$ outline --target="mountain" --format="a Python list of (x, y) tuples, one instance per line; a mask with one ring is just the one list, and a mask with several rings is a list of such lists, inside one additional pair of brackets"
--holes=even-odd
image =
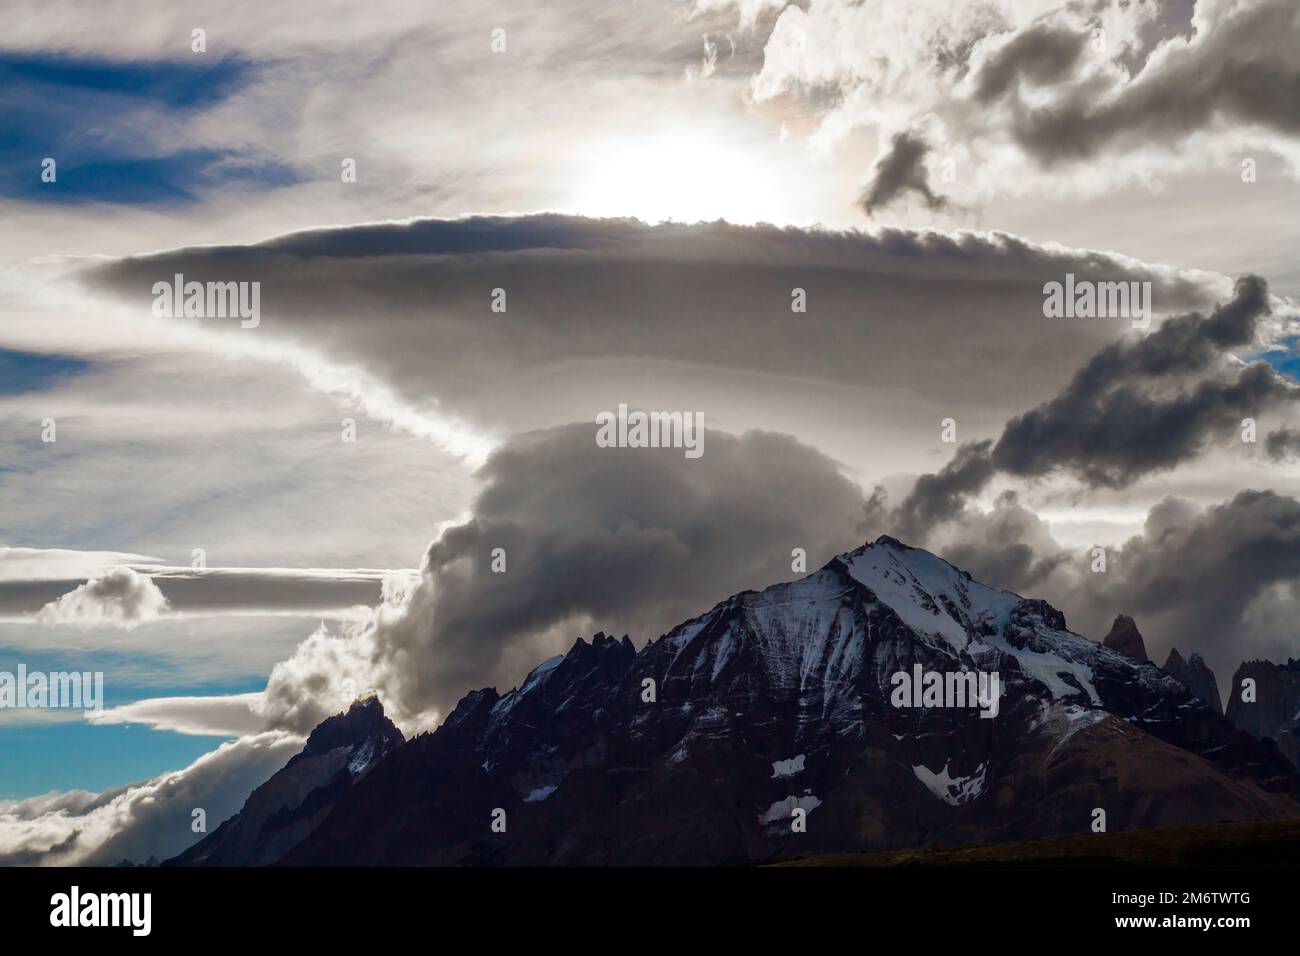
[(1148, 662), (1148, 657), (1142, 637), (1133, 619), (1122, 614), (1116, 617), (1111, 629), (1102, 642), (1107, 647), (1125, 654), (1141, 662)]
[[(326, 818), (281, 860), (289, 865), (498, 864), (715, 864), (809, 853), (949, 845), (1089, 832), (1103, 817), (1107, 830), (1300, 817), (1300, 780), (1274, 746), (1243, 733), (1162, 670), (1068, 631), (1062, 614), (1046, 603), (987, 587), (934, 555), (884, 536), (797, 581), (737, 594), (643, 647), (601, 634), (542, 664), (505, 696), (490, 687), (468, 693), (438, 729), (405, 743), (344, 792)], [(920, 693), (935, 673), (943, 690), (955, 694), (963, 677), (987, 680), (984, 697), (943, 706)], [(906, 679), (920, 675), (917, 699), (905, 700)]]
[[(1265, 660), (1244, 662), (1234, 675), (1226, 713), (1227, 719), (1236, 727), (1257, 738), (1274, 741), (1293, 766), (1300, 768), (1300, 660), (1289, 660), (1282, 666)], [(1245, 680), (1254, 681), (1254, 700), (1247, 700), (1242, 686)]]
[(1206, 702), (1218, 713), (1223, 713), (1222, 702), (1214, 673), (1205, 663), (1199, 654), (1193, 653), (1189, 660), (1184, 660), (1176, 648), (1173, 648), (1162, 668), (1165, 672), (1188, 688), (1200, 699)]
[(249, 796), (241, 811), (193, 847), (162, 865), (169, 866), (246, 866), (274, 863), (311, 833), (329, 813), (341, 797), (370, 771), (379, 760), (405, 743), (402, 734), (385, 715), (377, 696), (353, 703), (346, 713), (329, 717), (313, 730), (303, 750)]

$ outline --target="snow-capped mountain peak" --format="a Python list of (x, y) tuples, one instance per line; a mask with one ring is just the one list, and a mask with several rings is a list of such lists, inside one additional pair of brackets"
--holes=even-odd
[[(1067, 631), (1065, 617), (1045, 602), (990, 588), (931, 553), (883, 538), (836, 558), (799, 580), (734, 595), (642, 647), (600, 634), (537, 666), (519, 686), (500, 697), (491, 687), (469, 692), (437, 731), (411, 740), (350, 785), (319, 827), (283, 858), (287, 864), (374, 863), (698, 863), (760, 858), (786, 853), (1004, 839), (1088, 830), (1095, 807), (1109, 807), (1112, 828), (1300, 814), (1300, 780), (1279, 753), (1241, 732), (1160, 669)], [(997, 675), (997, 707), (893, 697), (897, 677), (919, 673), (954, 679)], [(510, 821), (504, 831), (489, 829), (498, 810)]]
[(930, 552), (905, 545), (890, 536), (882, 536), (874, 542), (839, 557), (853, 579), (870, 589), (877, 599), (889, 607), (913, 629), (943, 637), (958, 651), (964, 650), (978, 635), (1001, 629), (1008, 623), (1011, 613), (1024, 599), (1010, 592), (996, 590), (972, 579), (969, 573), (962, 571)]

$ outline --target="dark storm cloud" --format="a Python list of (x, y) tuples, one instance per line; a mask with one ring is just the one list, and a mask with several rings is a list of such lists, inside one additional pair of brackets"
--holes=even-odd
[(1211, 373), (1229, 349), (1246, 345), (1254, 339), (1258, 320), (1270, 311), (1264, 280), (1251, 276), (1238, 281), (1233, 299), (1206, 317), (1194, 313), (1167, 321), (1144, 339), (1107, 346), (1080, 369), (1066, 389), (1049, 402), (1010, 421), (994, 449), (992, 458), (999, 469), (1021, 477), (1039, 476), (1064, 468), (1094, 486), (1121, 487), (1146, 474), (1169, 469), (1199, 454), (1208, 442), (1240, 428), (1242, 420), (1299, 394), (1265, 363), (1257, 363), (1214, 378), (1206, 378), (1180, 391), (1171, 390), (1188, 376)]
[[(1205, 512), (1186, 515), (1186, 507), (1171, 501), (1172, 518), (1154, 509), (1143, 534), (1128, 540), (1114, 555), (1113, 567), (1104, 574), (1082, 574), (1083, 591), (1070, 602), (1084, 615), (1093, 608), (1122, 609), (1138, 619), (1153, 658), (1161, 661), (1174, 644), (1184, 653), (1199, 652), (1219, 675), (1221, 687), (1241, 660), (1263, 656), (1279, 662), (1296, 653), (1294, 629), (1300, 574), (1300, 501), (1271, 491), (1248, 490)], [(1104, 620), (1088, 621), (1094, 632), (1103, 628)]]
[(1274, 460), (1283, 461), (1300, 458), (1300, 430), (1285, 428), (1272, 432), (1267, 436), (1265, 444), (1267, 454)]
[(985, 440), (977, 443), (967, 443), (959, 447), (953, 459), (937, 473), (926, 474), (918, 478), (912, 490), (890, 519), (904, 541), (923, 540), (931, 528), (960, 514), (968, 497), (981, 491), (993, 477), (995, 469), (989, 453), (992, 442)]
[[(960, 515), (958, 532), (944, 541), (940, 549), (944, 557), (955, 565), (970, 572), (976, 579), (1026, 595), (1036, 596), (1057, 570), (1069, 565), (1076, 558), (1055, 542), (1046, 523), (1032, 511), (1020, 504), (1015, 493), (1008, 491), (999, 496), (992, 509), (986, 513), (966, 512)], [(929, 543), (930, 528), (925, 539)]]
[[(1147, 474), (1173, 468), (1197, 456), (1211, 439), (1238, 432), (1243, 418), (1280, 403), (1297, 400), (1300, 393), (1263, 362), (1228, 372), (1227, 379), (1205, 378), (1178, 392), (1167, 385), (1215, 371), (1230, 350), (1253, 343), (1259, 319), (1270, 311), (1266, 283), (1250, 275), (1237, 282), (1234, 297), (1207, 316), (1194, 313), (1170, 319), (1149, 335), (1108, 345), (1086, 362), (1059, 396), (1009, 421), (996, 444), (988, 440), (963, 445), (940, 472), (922, 475), (906, 499), (891, 513), (891, 525), (907, 540), (925, 541), (934, 527), (961, 515), (968, 499), (984, 489), (998, 471), (1024, 478), (1040, 478), (1062, 469), (1093, 486), (1122, 487)], [(1265, 447), (1274, 459), (1286, 455), (1289, 430), (1270, 435)]]
[(941, 209), (947, 204), (944, 198), (934, 193), (929, 183), (925, 163), (929, 150), (927, 143), (918, 135), (908, 132), (900, 132), (894, 136), (888, 147), (877, 159), (869, 175), (869, 180), (858, 202), (868, 216), (910, 194), (920, 198), (929, 209)]
[(1052, 83), (1069, 75), (1083, 50), (1088, 37), (1084, 33), (1046, 24), (1039, 24), (1018, 34), (983, 62), (975, 80), (975, 95), (978, 100), (987, 102), (1005, 94), (1018, 79), (1026, 79), (1037, 85)]
[[(865, 507), (860, 490), (820, 453), (786, 436), (753, 432), (737, 437), (709, 430), (702, 458), (689, 461), (673, 450), (597, 448), (592, 425), (576, 425), (526, 437), (502, 449), (484, 469), (485, 486), (469, 523), (447, 530), (428, 552), (428, 567), (436, 582), (437, 604), (430, 644), (388, 648), (389, 653), (427, 653), (442, 666), (422, 671), (420, 684), (410, 689), (442, 709), (510, 660), (508, 645), (577, 617), (588, 617), (608, 631), (632, 632), (638, 644), (736, 592), (791, 578), (792, 548), (805, 548), (810, 569), (865, 539)], [(504, 547), (509, 569), (501, 575), (490, 571), (491, 550)], [(494, 644), (481, 640), (484, 633), (498, 636)], [(565, 648), (577, 634), (564, 634)]]
[(1240, 428), (1243, 419), (1295, 395), (1267, 365), (1257, 364), (1245, 368), (1232, 383), (1207, 381), (1168, 400), (1150, 396), (1137, 387), (1117, 384), (1103, 396), (1088, 396), (1074, 405), (1077, 395), (1068, 394), (1011, 422), (995, 449), (995, 460), (1000, 468), (1024, 478), (1064, 468), (1093, 486), (1124, 487), (1143, 475), (1171, 469), (1197, 456), (1213, 438), (1221, 438)]

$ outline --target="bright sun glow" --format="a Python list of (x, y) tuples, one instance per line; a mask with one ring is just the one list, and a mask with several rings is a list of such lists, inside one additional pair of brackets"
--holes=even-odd
[(649, 222), (715, 220), (721, 217), (735, 223), (792, 222), (790, 176), (774, 154), (777, 143), (769, 150), (756, 149), (753, 143), (724, 143), (708, 134), (668, 132), (591, 148), (592, 165), (574, 190), (571, 202), (566, 204), (575, 213), (595, 217), (633, 216)]

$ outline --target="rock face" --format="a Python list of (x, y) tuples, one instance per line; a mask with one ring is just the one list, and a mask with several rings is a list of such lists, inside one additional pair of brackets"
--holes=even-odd
[[(1234, 675), (1230, 690), (1226, 716), (1233, 725), (1255, 737), (1274, 741), (1294, 767), (1300, 767), (1300, 660), (1288, 660), (1286, 664), (1278, 665), (1262, 659), (1243, 663)], [(1243, 683), (1247, 679), (1254, 680), (1254, 701), (1244, 700)]]
[(1222, 713), (1222, 702), (1214, 673), (1205, 663), (1199, 654), (1193, 653), (1189, 660), (1184, 660), (1175, 647), (1170, 653), (1162, 669), (1189, 689), (1200, 699), (1206, 702), (1217, 712)]
[(1106, 646), (1135, 659), (1142, 662), (1148, 661), (1148, 657), (1142, 637), (1133, 619), (1122, 614), (1116, 617), (1111, 629), (1102, 642)]
[(311, 833), (352, 786), (366, 775), (380, 759), (403, 745), (404, 737), (386, 716), (377, 697), (353, 703), (346, 713), (329, 717), (314, 729), (302, 751), (289, 760), (285, 767), (251, 794), (241, 811), (196, 845), (163, 865), (187, 866), (192, 865), (236, 866), (259, 865), (276, 862)]
[[(1158, 669), (1066, 630), (1065, 618), (1048, 604), (986, 587), (935, 556), (886, 537), (842, 556), (799, 581), (735, 595), (642, 648), (603, 634), (537, 666), (519, 687), (501, 696), (491, 687), (467, 694), (439, 729), (408, 742), (344, 792), (326, 818), (281, 859), (288, 865), (498, 864), (703, 865), (821, 852), (972, 843), (1089, 831), (1102, 808), (1109, 829), (1300, 816), (1300, 780), (1274, 748), (1238, 730), (1180, 683)], [(943, 691), (979, 674), (998, 675), (999, 696), (977, 701), (902, 699), (899, 675), (940, 674)]]

